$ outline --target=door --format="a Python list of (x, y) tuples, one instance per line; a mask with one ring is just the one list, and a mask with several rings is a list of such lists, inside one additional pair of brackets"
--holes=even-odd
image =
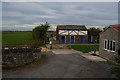
[(61, 44), (62, 42), (64, 45), (65, 41), (65, 36), (62, 36), (61, 40)]
[(81, 37), (81, 42), (83, 45), (84, 41), (84, 37)]
[(70, 42), (73, 44), (75, 43), (74, 36), (71, 36)]

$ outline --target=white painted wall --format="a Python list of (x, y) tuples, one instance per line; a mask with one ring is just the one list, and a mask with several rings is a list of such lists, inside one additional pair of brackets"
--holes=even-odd
[[(85, 31), (80, 31), (76, 30), (76, 31), (69, 30), (70, 35), (88, 35), (86, 34), (89, 32)], [(69, 35), (67, 30), (59, 30), (59, 35)], [(78, 33), (79, 34), (77, 34), (77, 33)]]

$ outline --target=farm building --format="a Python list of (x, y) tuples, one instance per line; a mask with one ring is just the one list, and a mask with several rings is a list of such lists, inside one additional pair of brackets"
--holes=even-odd
[(109, 60), (114, 60), (116, 56), (117, 58), (120, 54), (120, 26), (116, 25), (110, 25), (107, 29), (100, 33), (100, 44), (99, 42), (100, 46), (99, 51), (100, 52), (100, 56), (101, 56)]
[(99, 43), (99, 33), (102, 31), (88, 31), (88, 43)]
[(87, 28), (83, 25), (58, 25), (57, 28), (56, 33), (57, 31), (56, 39), (57, 37), (57, 41), (58, 43), (67, 44), (83, 44), (88, 43), (88, 33)]

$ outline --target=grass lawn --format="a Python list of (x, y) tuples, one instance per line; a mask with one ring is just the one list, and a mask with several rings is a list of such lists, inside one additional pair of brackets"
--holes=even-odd
[(7, 47), (12, 47), (24, 44), (30, 41), (31, 39), (32, 41), (32, 33), (30, 32), (15, 32), (3, 31), (2, 34), (2, 47), (9, 46)]
[[(98, 52), (99, 48), (99, 45), (71, 45), (71, 48), (75, 50), (80, 51), (84, 53), (87, 53), (92, 51), (96, 49)], [(70, 47), (70, 45), (67, 46)]]

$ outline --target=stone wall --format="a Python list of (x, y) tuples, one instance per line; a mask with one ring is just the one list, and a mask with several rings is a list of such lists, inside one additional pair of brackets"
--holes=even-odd
[[(109, 60), (114, 60), (116, 56), (117, 58), (118, 56), (118, 51), (120, 48), (119, 47), (120, 45), (118, 40), (119, 38), (118, 39), (118, 34), (120, 34), (120, 33), (119, 33), (113, 29), (111, 28), (108, 29), (104, 32), (100, 34), (100, 44), (99, 42), (100, 47), (99, 48), (100, 56)], [(116, 42), (116, 51), (114, 52), (108, 51), (104, 49), (104, 41), (105, 39), (110, 40), (115, 40)]]
[(20, 66), (33, 62), (33, 61), (39, 59), (37, 58), (41, 58), (41, 56), (40, 49), (35, 49), (37, 50), (33, 49), (32, 50), (30, 49), (25, 49), (24, 51), (20, 51), (24, 49), (16, 50), (18, 49), (14, 50), (8, 49), (7, 50), (3, 50), (2, 53), (2, 64), (3, 68), (6, 67), (16, 67)]

